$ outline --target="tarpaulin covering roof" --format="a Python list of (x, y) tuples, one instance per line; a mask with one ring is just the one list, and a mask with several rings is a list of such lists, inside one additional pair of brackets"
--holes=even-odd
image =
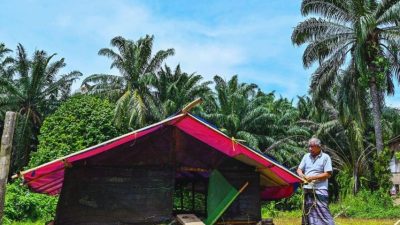
[(190, 114), (184, 113), (167, 119), (160, 122), (138, 130), (86, 149), (69, 155), (34, 168), (19, 173), (23, 178), (25, 183), (32, 191), (52, 195), (58, 194), (61, 190), (63, 184), (65, 168), (81, 161), (106, 152), (112, 151), (125, 144), (149, 135), (166, 126), (172, 126), (177, 128), (188, 135), (206, 144), (212, 148), (232, 158), (234, 158), (248, 165), (255, 167), (260, 174), (260, 186), (264, 188), (261, 194), (262, 199), (277, 199), (290, 196), (300, 181), (301, 183), (301, 178), (289, 170), (260, 153), (245, 146), (234, 139), (227, 136), (217, 129), (211, 126), (204, 121)]

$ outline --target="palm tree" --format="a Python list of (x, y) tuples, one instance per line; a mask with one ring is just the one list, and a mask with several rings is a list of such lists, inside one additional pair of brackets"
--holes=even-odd
[(56, 54), (49, 55), (44, 51), (36, 51), (31, 59), (29, 59), (23, 46), (20, 43), (17, 47), (17, 54), (11, 65), (6, 69), (11, 73), (4, 76), (4, 72), (0, 78), (0, 109), (15, 111), (18, 113), (19, 117), (16, 134), (16, 140), (17, 144), (23, 144), (23, 152), (17, 152), (17, 154), (21, 153), (22, 167), (27, 163), (29, 154), (32, 149), (35, 145), (35, 140), (44, 117), (50, 113), (64, 100), (69, 96), (72, 83), (82, 74), (76, 70), (58, 78), (58, 72), (66, 65), (63, 58), (54, 62), (51, 62)]
[(4, 78), (10, 78), (11, 74), (10, 68), (9, 65), (14, 61), (12, 57), (6, 55), (11, 52), (13, 51), (5, 47), (6, 46), (2, 43), (0, 43), (0, 76)]
[(194, 73), (190, 74), (181, 71), (179, 64), (172, 73), (171, 68), (165, 65), (157, 74), (152, 84), (155, 89), (155, 96), (158, 103), (159, 101), (162, 111), (162, 119), (175, 113), (182, 108), (187, 104), (198, 98), (206, 99), (206, 103), (208, 103), (212, 94), (211, 90), (209, 86), (212, 82), (211, 81), (201, 82), (203, 78), (202, 76)]
[[(358, 116), (351, 113), (342, 117), (337, 109), (340, 107), (339, 98), (334, 92), (330, 92), (329, 100), (324, 100), (320, 107), (316, 108), (311, 99), (303, 96), (299, 101), (299, 110), (305, 110), (305, 113), (300, 113), (307, 116), (300, 119), (300, 123), (307, 127), (317, 136), (323, 141), (323, 149), (331, 156), (335, 172), (335, 177), (341, 186), (340, 188), (342, 197), (348, 194), (354, 194), (358, 192), (361, 183), (361, 179), (367, 177), (369, 172), (369, 159), (372, 154), (372, 149), (367, 138), (365, 138), (365, 131), (363, 126), (355, 118)], [(335, 85), (341, 85), (337, 79)], [(308, 114), (306, 112), (313, 112)]]
[(215, 109), (215, 111), (210, 113), (204, 113), (201, 115), (214, 124), (223, 132), (227, 135), (236, 139), (244, 140), (246, 144), (256, 149), (260, 150), (260, 138), (263, 134), (255, 132), (258, 126), (263, 125), (269, 114), (266, 114), (266, 109), (260, 106), (259, 102), (261, 98), (256, 99), (257, 90), (257, 86), (254, 84), (239, 83), (237, 75), (233, 76), (227, 83), (223, 78), (217, 75), (214, 78), (217, 99)]
[(310, 135), (307, 129), (297, 125), (299, 115), (296, 108), (292, 106), (292, 102), (282, 98), (276, 100), (273, 92), (266, 94), (259, 90), (256, 84), (239, 83), (238, 76), (234, 75), (229, 81), (226, 81), (219, 76), (214, 77), (216, 96), (215, 105), (211, 107), (207, 112), (202, 112), (202, 116), (217, 126), (224, 133), (240, 142), (242, 141), (248, 146), (265, 154), (273, 157), (283, 164), (290, 167), (297, 166), (304, 151), (303, 143)]
[[(11, 52), (12, 52), (10, 49), (6, 48), (4, 44), (2, 43), (0, 43), (0, 77), (2, 77), (6, 79), (10, 79), (10, 69), (9, 64), (13, 62), (13, 59), (10, 57), (6, 55)], [(3, 131), (3, 127), (5, 112), (5, 110), (0, 107), (0, 137)], [(0, 93), (5, 92), (5, 89), (3, 92), (0, 88)]]
[(315, 14), (320, 15), (320, 18), (311, 17), (297, 25), (292, 35), (292, 42), (297, 45), (308, 43), (303, 55), (303, 65), (308, 68), (316, 61), (320, 64), (312, 76), (311, 88), (314, 96), (323, 98), (326, 92), (331, 88), (338, 71), (352, 59), (357, 72), (349, 75), (355, 76), (358, 81), (369, 88), (372, 104), (372, 112), (374, 124), (376, 148), (379, 152), (383, 149), (383, 145), (380, 108), (384, 100), (381, 96), (385, 90), (389, 95), (394, 93), (392, 76), (398, 78), (400, 74), (400, 66), (398, 58), (400, 31), (399, 23), (400, 19), (400, 2), (396, 0), (356, 0), (352, 1), (334, 0), (302, 0), (301, 11), (304, 16)]
[(274, 157), (278, 161), (288, 167), (292, 168), (297, 167), (302, 155), (306, 152), (306, 148), (304, 147), (311, 135), (309, 129), (299, 123), (301, 116), (300, 112), (302, 112), (293, 106), (293, 102), (285, 98), (274, 99), (274, 95), (273, 98), (269, 101), (263, 104), (263, 105), (272, 116), (273, 114), (273, 121), (269, 124), (264, 124), (264, 131), (268, 136), (268, 141), (264, 153)]
[(112, 61), (110, 68), (116, 68), (120, 72), (120, 76), (105, 74), (95, 74), (90, 76), (83, 81), (82, 85), (88, 88), (88, 94), (95, 94), (109, 97), (112, 100), (116, 101), (115, 115), (114, 119), (117, 126), (130, 126), (130, 128), (134, 128), (138, 126), (143, 126), (155, 120), (160, 117), (160, 113), (151, 92), (151, 79), (159, 69), (166, 58), (174, 54), (174, 49), (160, 50), (152, 57), (153, 36), (147, 35), (135, 42), (118, 36), (111, 40), (111, 44), (117, 51), (107, 48), (100, 49), (98, 54), (110, 58)]

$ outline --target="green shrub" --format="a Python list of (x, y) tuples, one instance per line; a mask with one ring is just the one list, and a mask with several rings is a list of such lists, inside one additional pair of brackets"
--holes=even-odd
[(363, 218), (397, 218), (400, 214), (400, 206), (393, 206), (393, 201), (387, 192), (383, 190), (375, 191), (371, 192), (371, 191), (362, 190), (355, 196), (349, 196), (343, 199), (340, 202), (330, 205), (332, 215), (338, 215), (346, 217)]
[[(329, 205), (332, 216), (337, 217), (335, 216), (367, 219), (379, 219), (398, 218), (400, 214), (400, 206), (394, 206), (393, 201), (389, 194), (382, 189), (378, 191), (372, 191), (362, 190), (355, 196), (349, 195), (337, 203), (333, 203)], [(300, 203), (300, 208), (294, 208), (289, 211), (284, 207), (279, 205), (283, 203), (283, 200), (264, 203), (261, 210), (263, 218), (278, 218), (282, 217), (289, 218), (301, 218), (301, 204), (303, 201), (301, 195), (294, 195), (292, 201), (292, 206), (296, 205), (294, 202)], [(292, 208), (287, 206), (286, 206), (288, 208)]]
[(114, 106), (107, 101), (93, 96), (82, 95), (78, 95), (71, 98), (57, 109), (55, 113), (47, 117), (44, 121), (40, 130), (38, 151), (32, 154), (31, 160), (28, 167), (33, 167), (83, 149), (110, 139), (117, 136), (123, 132), (117, 130), (113, 124), (113, 114)]
[(276, 208), (276, 203), (275, 201), (271, 201), (269, 202), (265, 202), (262, 204), (261, 211), (262, 218), (276, 218), (280, 211)]
[(54, 214), (57, 202), (57, 197), (49, 196), (41, 194), (31, 193), (27, 188), (16, 183), (7, 185), (5, 201), (5, 206), (4, 213), (5, 217), (4, 222), (6, 224), (11, 223), (11, 221), (18, 221), (33, 220), (41, 219), (46, 221), (50, 220), (54, 218)]
[(391, 179), (392, 175), (388, 166), (392, 157), (392, 153), (389, 148), (385, 148), (382, 152), (378, 154), (376, 152), (373, 156), (372, 161), (373, 162), (372, 173), (370, 173), (371, 177), (368, 178), (370, 181), (371, 190), (376, 190), (381, 189), (386, 190), (390, 190), (393, 184), (392, 185)]
[[(40, 131), (38, 151), (32, 154), (31, 160), (28, 167), (34, 167), (41, 164), (105, 141), (117, 136), (122, 133), (113, 126), (113, 112), (114, 106), (107, 101), (91, 96), (78, 95), (71, 98), (60, 106), (55, 113), (49, 116), (45, 119)], [(57, 198), (39, 194), (31, 193), (26, 187), (22, 187), (12, 183), (8, 188), (6, 195), (6, 207), (5, 212), (6, 218), (5, 222), (18, 221), (24, 221), (49, 220), (54, 216)]]
[(294, 194), (289, 198), (287, 198), (280, 200), (276, 202), (276, 208), (282, 211), (294, 210), (298, 210), (302, 208), (303, 197), (301, 188), (298, 188)]

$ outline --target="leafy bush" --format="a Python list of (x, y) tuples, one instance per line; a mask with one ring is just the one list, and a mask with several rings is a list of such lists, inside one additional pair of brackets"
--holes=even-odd
[[(114, 106), (107, 101), (91, 96), (77, 95), (68, 100), (59, 107), (56, 112), (45, 119), (40, 131), (38, 151), (32, 154), (31, 160), (28, 166), (33, 167), (49, 161), (102, 142), (112, 138), (123, 132), (116, 129), (113, 124), (113, 112)], [(57, 198), (39, 194), (31, 193), (26, 187), (22, 187), (15, 184), (8, 185), (6, 196), (6, 210), (5, 208), (6, 221), (34, 221), (39, 219), (46, 221), (51, 219), (54, 215)]]
[(276, 202), (274, 201), (269, 201), (271, 202), (266, 202), (262, 204), (261, 208), (261, 212), (262, 218), (275, 218), (279, 214), (279, 210), (276, 207)]
[(369, 179), (370, 181), (370, 189), (372, 190), (376, 190), (380, 189), (385, 190), (390, 190), (393, 184), (391, 180), (392, 175), (388, 166), (392, 157), (392, 152), (387, 148), (385, 148), (382, 152), (378, 154), (374, 154), (372, 160), (373, 164), (371, 176)]
[(280, 200), (276, 202), (276, 207), (277, 209), (286, 211), (289, 210), (298, 210), (302, 208), (303, 197), (301, 188), (298, 188), (294, 194), (289, 198), (287, 198)]
[(4, 220), (5, 224), (11, 223), (11, 221), (16, 221), (33, 220), (42, 219), (46, 221), (53, 219), (57, 201), (56, 197), (33, 193), (28, 190), (25, 186), (20, 186), (18, 183), (8, 184), (5, 200), (5, 207), (4, 212), (5, 218)]
[(397, 218), (400, 214), (400, 206), (393, 206), (393, 201), (387, 192), (388, 191), (380, 190), (371, 192), (371, 191), (362, 190), (355, 196), (349, 196), (345, 198), (340, 202), (335, 204), (331, 204), (330, 207), (332, 215), (338, 215), (347, 217), (362, 218)]
[(262, 205), (261, 210), (262, 218), (276, 218), (283, 214), (286, 216), (291, 215), (294, 217), (300, 215), (301, 218), (301, 211), (303, 200), (302, 190), (299, 187), (294, 194), (289, 198), (286, 198), (281, 200), (265, 202)]
[(93, 96), (82, 95), (78, 95), (73, 97), (59, 107), (56, 112), (45, 119), (40, 131), (38, 151), (32, 154), (31, 160), (28, 166), (33, 167), (49, 161), (86, 148), (93, 145), (103, 142), (117, 136), (122, 132), (116, 129), (113, 123), (113, 112), (114, 106), (107, 101)]
[[(398, 218), (400, 214), (400, 206), (394, 206), (392, 198), (389, 195), (385, 190), (382, 189), (378, 191), (372, 191), (362, 190), (355, 196), (349, 195), (337, 203), (329, 204), (332, 216), (334, 216), (369, 219), (377, 219)], [(301, 208), (294, 208), (289, 210), (282, 206), (283, 200), (278, 201), (273, 201), (262, 204), (262, 218), (278, 218), (282, 217), (289, 218), (301, 218), (302, 213)], [(301, 195), (296, 194), (290, 198), (293, 206), (298, 205), (292, 203), (296, 202), (299, 203), (300, 207), (303, 201)]]

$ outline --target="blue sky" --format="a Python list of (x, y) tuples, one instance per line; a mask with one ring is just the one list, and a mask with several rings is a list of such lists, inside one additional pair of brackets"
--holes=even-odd
[[(22, 0), (20, 1), (5, 1), (1, 4), (2, 12), (0, 19), (0, 42), (5, 43), (8, 48), (15, 49), (18, 43), (22, 43), (31, 55), (35, 49), (44, 50), (50, 53), (58, 53), (58, 57), (66, 59), (67, 66), (62, 72), (66, 73), (73, 70), (79, 70), (86, 76), (96, 73), (118, 73), (109, 69), (110, 60), (96, 54), (100, 48), (109, 47), (109, 41), (114, 37), (119, 35), (132, 40), (136, 40), (147, 34), (155, 35), (154, 51), (170, 48), (175, 48), (176, 54), (165, 62), (172, 68), (179, 63), (184, 71), (190, 73), (195, 72), (210, 80), (217, 74), (227, 79), (238, 73), (240, 81), (256, 83), (265, 92), (275, 91), (278, 96), (296, 99), (297, 95), (306, 95), (312, 69), (305, 70), (301, 62), (302, 48), (293, 46), (290, 39), (293, 28), (302, 20), (300, 12), (300, 0), (241, 0), (235, 1), (223, 0), (178, 0), (120, 1), (82, 0), (78, 1)], [(387, 100), (388, 105), (400, 108), (400, 97), (396, 96)], [(77, 89), (82, 82), (78, 81), (73, 87)]]

